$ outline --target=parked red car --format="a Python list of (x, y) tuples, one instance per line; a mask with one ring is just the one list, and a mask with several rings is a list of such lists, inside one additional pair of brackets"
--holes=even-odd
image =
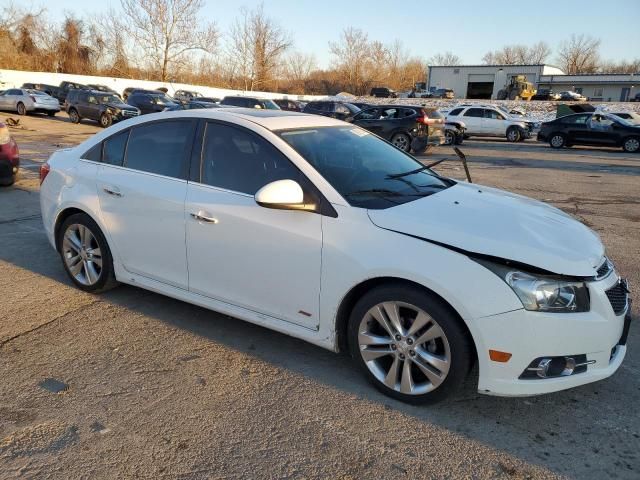
[(19, 167), (19, 152), (18, 147), (15, 141), (11, 136), (8, 128), (4, 123), (0, 122), (0, 185), (12, 185), (15, 181)]

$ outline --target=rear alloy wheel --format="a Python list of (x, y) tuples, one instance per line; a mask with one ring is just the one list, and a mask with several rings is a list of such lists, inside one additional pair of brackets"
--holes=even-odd
[(517, 128), (511, 127), (507, 132), (507, 133), (506, 137), (509, 142), (519, 142), (522, 136), (522, 135), (519, 129)]
[(564, 135), (560, 134), (553, 134), (550, 139), (549, 142), (551, 147), (554, 148), (559, 149), (565, 146), (566, 141)]
[(103, 113), (100, 117), (100, 123), (101, 127), (106, 128), (107, 128), (112, 125), (113, 121), (112, 116), (107, 113)]
[(76, 124), (80, 122), (80, 117), (76, 109), (71, 109), (68, 113), (70, 121)]
[(406, 152), (409, 152), (411, 145), (411, 140), (408, 134), (400, 133), (396, 133), (391, 139), (391, 143), (398, 148)]
[(385, 394), (409, 403), (431, 403), (445, 398), (461, 386), (469, 370), (472, 349), (467, 337), (454, 313), (437, 298), (416, 288), (396, 285), (391, 285), (376, 288), (365, 295), (356, 305), (351, 316), (349, 326), (349, 344), (352, 355), (376, 387)]
[(22, 116), (26, 115), (27, 111), (26, 110), (26, 106), (21, 102), (20, 101), (17, 105), (17, 113)]
[(636, 137), (629, 137), (631, 138), (626, 138), (623, 143), (623, 150), (628, 153), (637, 153), (640, 149), (640, 139)]
[(64, 267), (74, 284), (82, 290), (90, 292), (101, 292), (112, 288), (117, 285), (113, 268), (111, 252), (105, 239), (97, 224), (85, 214), (75, 214), (66, 219), (59, 231), (58, 243)]

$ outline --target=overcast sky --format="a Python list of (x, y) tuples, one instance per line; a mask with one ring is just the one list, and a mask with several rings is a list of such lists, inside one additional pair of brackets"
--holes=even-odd
[[(353, 26), (367, 31), (369, 38), (389, 42), (399, 38), (412, 53), (425, 59), (438, 52), (451, 51), (459, 56), (465, 64), (481, 63), (481, 58), (487, 51), (497, 49), (504, 45), (516, 43), (531, 44), (544, 39), (554, 51), (558, 43), (573, 33), (586, 33), (602, 39), (601, 56), (606, 59), (617, 60), (640, 58), (640, 0), (561, 0), (553, 2), (546, 1), (458, 0), (426, 0), (402, 2), (391, 0), (264, 0), (265, 11), (291, 33), (297, 50), (314, 53), (321, 68), (328, 66), (331, 59), (328, 50), (328, 41), (337, 39), (344, 28)], [(27, 0), (34, 5), (46, 5), (52, 17), (60, 18), (65, 10), (80, 15), (107, 10), (111, 6), (119, 10), (119, 0)], [(228, 29), (241, 6), (252, 8), (262, 2), (258, 0), (230, 1), (206, 0), (202, 16), (216, 22), (223, 33)], [(553, 64), (556, 51), (547, 62)], [(0, 4), (6, 4), (9, 0), (0, 0)]]

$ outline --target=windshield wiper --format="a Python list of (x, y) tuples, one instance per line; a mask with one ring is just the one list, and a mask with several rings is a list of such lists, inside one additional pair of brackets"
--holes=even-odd
[(412, 174), (419, 173), (425, 170), (427, 170), (430, 168), (427, 166), (422, 166), (422, 167), (409, 171), (401, 173), (395, 174), (388, 174), (386, 177), (390, 179), (401, 178)]
[(403, 194), (399, 192), (386, 189), (364, 189), (366, 190), (361, 190), (350, 192), (344, 195), (347, 197), (358, 195), (366, 195), (377, 194), (381, 196), (403, 196)]

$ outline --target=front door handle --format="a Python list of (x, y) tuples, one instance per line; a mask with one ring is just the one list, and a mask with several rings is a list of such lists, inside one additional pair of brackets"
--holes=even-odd
[(200, 211), (199, 212), (189, 214), (196, 220), (202, 222), (215, 224), (219, 223), (217, 219), (210, 216), (207, 213)]
[(122, 197), (122, 194), (117, 187), (104, 187), (103, 190), (106, 193), (113, 196)]

